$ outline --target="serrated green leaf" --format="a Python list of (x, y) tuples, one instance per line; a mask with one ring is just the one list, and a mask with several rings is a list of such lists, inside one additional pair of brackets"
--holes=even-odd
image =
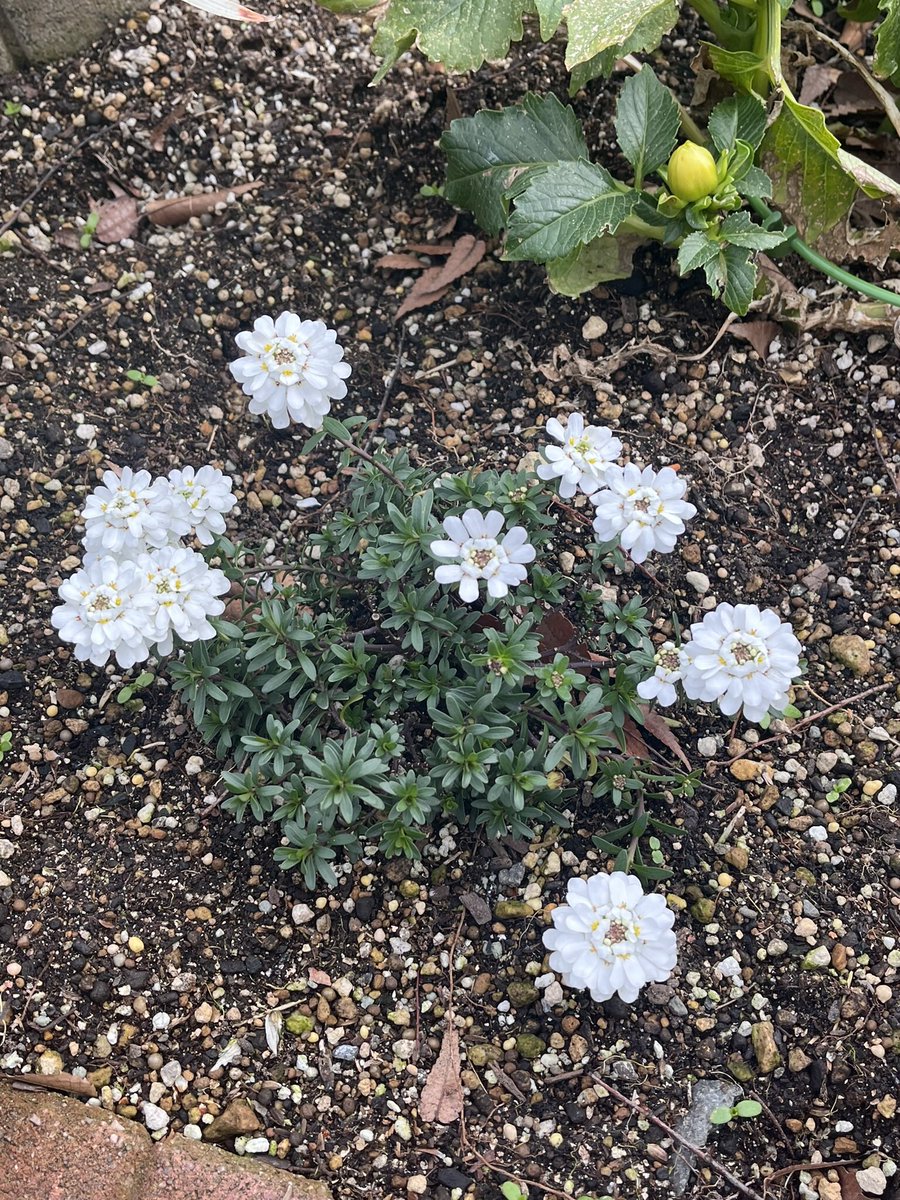
[(875, 33), (875, 51), (873, 63), (874, 73), (878, 76), (891, 79), (895, 84), (900, 80), (900, 2), (896, 0), (881, 0), (879, 7), (885, 15)]
[(626, 80), (622, 87), (616, 111), (615, 126), (618, 142), (623, 154), (635, 169), (635, 187), (640, 188), (646, 175), (667, 161), (675, 147), (680, 126), (680, 114), (678, 106), (668, 89), (661, 83), (649, 67), (645, 66)]
[(784, 242), (784, 231), (770, 232), (753, 222), (749, 214), (743, 210), (728, 215), (720, 226), (721, 236), (734, 245), (745, 247), (754, 250), (766, 250), (773, 249)]
[(632, 37), (640, 26), (656, 15), (658, 23), (660, 10), (665, 9), (668, 18), (672, 8), (671, 0), (572, 0), (564, 9), (568, 37), (566, 65), (570, 70), (578, 64), (587, 62), (606, 49), (623, 44)]
[(711, 66), (720, 75), (732, 83), (740, 90), (746, 92), (754, 92), (759, 72), (765, 68), (764, 60), (752, 51), (730, 51), (708, 43), (703, 43)]
[(762, 145), (764, 164), (773, 184), (773, 196), (803, 237), (813, 241), (829, 230), (849, 212), (857, 190), (856, 183), (839, 163), (840, 143), (827, 128), (822, 113), (784, 96), (779, 114), (766, 132)]
[(572, 297), (577, 296), (608, 280), (629, 278), (633, 272), (633, 254), (642, 241), (640, 237), (614, 235), (606, 234), (589, 243), (578, 246), (565, 257), (547, 263), (548, 282), (553, 292)]
[(743, 247), (728, 244), (724, 246), (720, 256), (724, 278), (722, 298), (727, 307), (739, 315), (745, 315), (752, 300), (756, 279), (756, 268), (750, 257), (751, 251)]
[(771, 197), (772, 193), (772, 183), (765, 171), (752, 165), (745, 172), (739, 180), (735, 181), (735, 187), (739, 194), (745, 197), (757, 197), (763, 199)]
[(708, 131), (716, 147), (720, 152), (733, 149), (738, 140), (746, 142), (755, 150), (761, 142), (765, 132), (766, 120), (766, 107), (759, 98), (754, 95), (745, 94), (728, 97), (717, 105), (710, 116), (708, 124)]
[(545, 262), (564, 257), (580, 243), (587, 243), (605, 233), (613, 233), (634, 208), (639, 194), (634, 191), (624, 191), (604, 168), (583, 159), (573, 163), (557, 163), (529, 177), (524, 189), (517, 194), (508, 224), (508, 239), (504, 257), (512, 261), (526, 260)]
[(448, 201), (473, 213), (480, 226), (493, 236), (506, 225), (508, 207), (506, 192), (515, 175), (561, 161), (586, 158), (587, 148), (581, 126), (572, 109), (550, 94), (543, 97), (528, 93), (520, 105), (480, 112), (473, 117), (454, 120), (439, 142), (447, 157), (447, 172), (444, 194)]
[(380, 82), (393, 64), (414, 43), (430, 60), (439, 62), (449, 71), (465, 71), (477, 69), (486, 61), (495, 61), (505, 57), (511, 43), (521, 40), (523, 29), (523, 13), (534, 11), (529, 0), (392, 0), (385, 15), (379, 22), (372, 45), (373, 52), (384, 59), (373, 81)]
[(573, 95), (593, 79), (611, 75), (617, 61), (626, 56), (651, 51), (657, 48), (663, 38), (676, 24), (678, 17), (678, 7), (673, 0), (666, 0), (643, 17), (638, 23), (631, 35), (623, 42), (603, 50), (588, 60), (572, 67), (568, 94)]
[(551, 38), (560, 25), (565, 0), (534, 0), (534, 6), (538, 14), (541, 39), (545, 42)]
[(718, 256), (720, 246), (704, 231), (695, 231), (686, 237), (679, 248), (678, 257), (678, 265), (681, 275), (687, 275), (693, 270), (703, 267)]

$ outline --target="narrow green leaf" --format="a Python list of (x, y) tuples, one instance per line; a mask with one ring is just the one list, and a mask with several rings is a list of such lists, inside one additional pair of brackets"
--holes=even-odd
[(454, 120), (439, 143), (447, 156), (447, 171), (444, 195), (449, 202), (472, 212), (482, 228), (492, 235), (498, 234), (506, 223), (508, 208), (506, 192), (515, 176), (555, 162), (585, 158), (588, 152), (581, 126), (572, 109), (550, 94), (543, 97), (528, 93), (520, 105), (480, 112), (473, 117)]
[(754, 149), (758, 147), (765, 133), (766, 119), (766, 109), (762, 101), (756, 95), (744, 94), (729, 97), (718, 104), (710, 116), (708, 124), (708, 131), (716, 147), (720, 152), (733, 149), (738, 140), (746, 142)]
[(615, 126), (620, 149), (635, 170), (635, 186), (639, 189), (648, 174), (667, 161), (675, 147), (680, 125), (680, 113), (676, 102), (669, 91), (657, 78), (650, 68), (645, 66), (636, 74), (628, 78), (623, 85), (617, 107)]
[(545, 262), (564, 257), (580, 243), (587, 243), (605, 233), (613, 233), (634, 208), (639, 194), (633, 190), (624, 191), (604, 168), (583, 159), (573, 163), (557, 163), (530, 177), (523, 191), (518, 194), (508, 224), (507, 259)]

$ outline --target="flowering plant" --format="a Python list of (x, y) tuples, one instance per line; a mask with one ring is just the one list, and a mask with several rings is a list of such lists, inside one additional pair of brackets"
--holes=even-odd
[(182, 643), (212, 638), (216, 633), (209, 620), (225, 611), (220, 597), (230, 587), (222, 571), (211, 569), (202, 555), (180, 543), (183, 537), (193, 534), (201, 544), (208, 545), (225, 529), (225, 515), (235, 504), (230, 481), (212, 465), (195, 470), (189, 467), (153, 480), (148, 471), (104, 471), (101, 484), (90, 494), (83, 509), (85, 558), (81, 567), (59, 587), (60, 603), (50, 617), (62, 640), (74, 644), (76, 658), (103, 667), (112, 656), (124, 669), (146, 660), (151, 654), (166, 655), (173, 653), (176, 634)]
[[(357, 458), (345, 505), (295, 548), (294, 562), (266, 565), (261, 554), (220, 536), (213, 545), (226, 575), (244, 589), (239, 614), (212, 621), (217, 636), (195, 643), (169, 669), (202, 734), (232, 766), (224, 772), (225, 808), (238, 818), (277, 822), (283, 838), (275, 854), (284, 867), (300, 869), (309, 885), (335, 882), (336, 858), (356, 858), (368, 841), (386, 853), (419, 857), (429, 824), (441, 815), (496, 836), (529, 833), (536, 821), (566, 822), (562, 810), (576, 786), (605, 787), (598, 764), (627, 761), (628, 731), (645, 719), (636, 689), (652, 650), (641, 605), (604, 602), (602, 623), (591, 623), (592, 603), (583, 633), (560, 611), (596, 594), (605, 564), (626, 562), (616, 547), (594, 546), (569, 578), (547, 560), (555, 490), (534, 473), (482, 470), (449, 476), (412, 464), (404, 451), (389, 457), (380, 451)], [(326, 415), (304, 452), (328, 437), (343, 447), (343, 465), (353, 463), (355, 417), (343, 423)], [(632, 851), (628, 863), (651, 878), (655, 869)], [(672, 790), (692, 786), (689, 777), (673, 773), (665, 779)], [(597, 431), (597, 441), (615, 451), (610, 431)]]

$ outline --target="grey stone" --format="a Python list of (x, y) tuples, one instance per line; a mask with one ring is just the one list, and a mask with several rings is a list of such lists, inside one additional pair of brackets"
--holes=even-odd
[(28, 0), (0, 0), (0, 75), (36, 63), (41, 63), (73, 54), (100, 37), (125, 14), (137, 7), (133, 0)]
[[(694, 1084), (691, 1106), (686, 1114), (674, 1128), (683, 1137), (701, 1150), (706, 1144), (711, 1126), (710, 1115), (717, 1107), (731, 1107), (741, 1092), (741, 1087), (718, 1080), (703, 1079)], [(681, 1148), (677, 1154), (671, 1171), (669, 1187), (673, 1196), (684, 1196), (695, 1163), (693, 1155)]]

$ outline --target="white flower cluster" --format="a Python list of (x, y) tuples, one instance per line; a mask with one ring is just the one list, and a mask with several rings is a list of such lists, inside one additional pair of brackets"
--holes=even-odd
[(485, 581), (488, 595), (499, 598), (506, 596), (510, 587), (524, 582), (527, 576), (525, 564), (532, 562), (537, 554), (534, 547), (528, 543), (526, 529), (516, 525), (498, 542), (504, 522), (502, 514), (494, 510), (484, 514), (471, 507), (461, 517), (447, 516), (442, 524), (448, 540), (436, 540), (431, 543), (431, 551), (436, 557), (458, 560), (435, 569), (435, 580), (442, 584), (459, 583), (459, 597), (466, 603), (478, 601), (481, 581)]
[(770, 712), (782, 712), (789, 702), (789, 690), (800, 669), (801, 646), (790, 625), (781, 621), (774, 611), (760, 609), (754, 605), (721, 603), (690, 628), (691, 638), (679, 648), (671, 642), (664, 643), (656, 653), (654, 674), (639, 684), (637, 690), (641, 698), (666, 706), (675, 702), (677, 695), (675, 684), (680, 682), (688, 699), (717, 703), (723, 714), (732, 716), (742, 709), (746, 719), (759, 722)]
[(83, 511), (85, 556), (81, 567), (59, 587), (61, 604), (54, 608), (50, 620), (64, 641), (74, 644), (76, 658), (103, 667), (112, 655), (123, 669), (145, 660), (152, 651), (161, 655), (172, 653), (175, 635), (187, 642), (212, 638), (215, 632), (208, 619), (225, 611), (221, 597), (230, 586), (223, 572), (210, 568), (203, 556), (180, 541), (191, 535), (206, 546), (225, 530), (225, 516), (235, 505), (230, 479), (211, 466), (170, 471), (169, 477), (153, 479), (148, 471), (105, 471), (101, 483), (88, 498)]
[(564, 427), (555, 417), (547, 421), (546, 431), (562, 445), (541, 447), (545, 462), (537, 466), (538, 477), (547, 480), (560, 478), (559, 495), (570, 499), (579, 489), (587, 495), (596, 509), (594, 528), (601, 543), (616, 540), (636, 563), (643, 563), (652, 551), (667, 553), (673, 551), (677, 539), (685, 530), (685, 521), (696, 515), (696, 508), (684, 499), (688, 486), (671, 467), (665, 467), (657, 472), (650, 467), (640, 468), (632, 463), (620, 468), (615, 461), (622, 452), (622, 444), (607, 427), (587, 425), (581, 413), (572, 413)]
[(235, 341), (244, 354), (229, 365), (230, 372), (250, 399), (249, 410), (255, 414), (268, 414), (275, 428), (282, 429), (295, 422), (316, 430), (321, 428), (324, 416), (330, 411), (331, 400), (343, 398), (347, 393), (346, 379), (351, 373), (351, 366), (343, 360), (343, 348), (336, 342), (337, 334), (320, 320), (303, 320), (296, 314), (285, 311), (274, 320), (266, 315), (255, 320), (252, 331), (239, 332)]
[(603, 1003), (617, 993), (624, 1002), (634, 1002), (645, 983), (666, 981), (676, 965), (677, 945), (673, 929), (674, 915), (661, 895), (644, 894), (640, 881), (636, 877), (617, 871), (610, 874), (597, 874), (587, 879), (573, 878), (568, 881), (566, 902), (552, 911), (553, 927), (543, 934), (544, 945), (550, 950), (549, 967), (561, 975), (564, 984), (573, 988), (588, 989), (593, 1000)]

